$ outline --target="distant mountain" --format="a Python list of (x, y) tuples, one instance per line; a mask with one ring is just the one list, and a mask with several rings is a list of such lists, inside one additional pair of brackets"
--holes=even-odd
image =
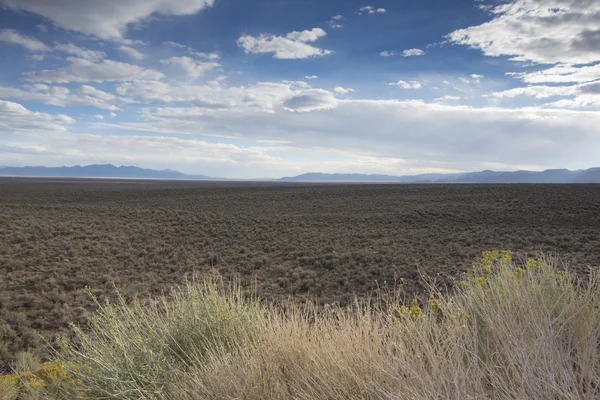
[[(487, 170), (478, 172), (441, 174), (435, 173), (415, 175), (398, 176), (371, 174), (332, 174), (313, 172), (291, 177), (285, 177), (273, 181), (290, 182), (325, 182), (358, 183), (364, 182), (379, 183), (600, 183), (600, 168), (592, 168), (584, 170), (551, 169), (543, 171), (518, 171), (508, 172)], [(0, 167), (0, 176), (62, 177), (120, 178), (161, 179), (214, 180), (230, 180), (223, 178), (218, 178), (201, 175), (188, 175), (178, 171), (145, 169), (133, 166), (123, 166), (117, 167), (111, 164), (98, 165), (51, 167), (36, 166), (16, 167)]]
[(85, 177), (108, 178), (133, 178), (156, 179), (212, 179), (202, 175), (197, 175), (189, 176), (181, 172), (170, 170), (156, 170), (141, 168), (133, 166), (123, 166), (117, 167), (111, 164), (104, 164), (102, 165), (94, 165), (66, 167), (49, 167), (37, 166), (15, 167), (0, 167), (0, 176), (24, 176), (47, 177)]
[(363, 182), (396, 183), (600, 183), (600, 168), (591, 168), (584, 170), (551, 169), (543, 171), (520, 171), (508, 172), (487, 170), (478, 172), (442, 174), (424, 174), (409, 176), (404, 176), (353, 174), (306, 173), (298, 176), (281, 178), (280, 181), (295, 182)]

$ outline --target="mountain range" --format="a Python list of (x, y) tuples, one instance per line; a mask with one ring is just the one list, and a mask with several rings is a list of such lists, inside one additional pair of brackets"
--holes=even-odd
[(550, 169), (542, 171), (520, 171), (508, 172), (488, 170), (477, 172), (442, 174), (426, 174), (401, 176), (381, 175), (349, 174), (338, 174), (308, 173), (292, 177), (281, 178), (282, 181), (301, 182), (368, 182), (391, 183), (600, 183), (600, 168), (592, 168), (584, 170)]
[(106, 178), (129, 178), (152, 179), (214, 179), (209, 177), (201, 175), (188, 175), (181, 172), (170, 170), (157, 170), (141, 168), (133, 166), (123, 166), (117, 167), (111, 164), (93, 165), (64, 167), (49, 167), (37, 166), (15, 167), (0, 167), (0, 176), (20, 176), (43, 177), (83, 177)]
[[(439, 174), (430, 173), (426, 174), (400, 176), (368, 174), (333, 174), (313, 172), (279, 179), (263, 179), (272, 181), (291, 182), (388, 183), (600, 183), (600, 167), (582, 170), (550, 169), (543, 171), (516, 171), (508, 172), (487, 170), (478, 172)], [(146, 169), (133, 166), (122, 166), (118, 167), (111, 164), (98, 165), (51, 167), (36, 166), (16, 167), (5, 166), (0, 168), (0, 176), (64, 177), (120, 178), (158, 179), (201, 180), (224, 180), (226, 179), (199, 175), (191, 175), (169, 169), (163, 170)]]

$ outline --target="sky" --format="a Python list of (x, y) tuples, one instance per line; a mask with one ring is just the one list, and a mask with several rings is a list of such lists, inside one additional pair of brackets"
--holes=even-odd
[(600, 1), (594, 0), (327, 0), (0, 0), (0, 166), (42, 165), (47, 166), (102, 164), (128, 165), (229, 178), (288, 177), (306, 172), (355, 173), (402, 175), (437, 172), (563, 168), (578, 169), (600, 166)]

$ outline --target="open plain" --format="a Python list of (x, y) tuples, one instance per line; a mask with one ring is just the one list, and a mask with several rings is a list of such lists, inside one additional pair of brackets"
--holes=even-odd
[(128, 299), (161, 294), (195, 274), (214, 271), (226, 277), (237, 275), (248, 285), (254, 278), (256, 294), (268, 301), (291, 295), (300, 302), (310, 298), (322, 302), (348, 303), (355, 296), (366, 297), (375, 289), (393, 285), (408, 297), (422, 292), (422, 274), (440, 285), (451, 285), (453, 278), (469, 267), (485, 249), (511, 249), (519, 256), (536, 253), (558, 254), (563, 262), (581, 273), (600, 264), (600, 185), (343, 185), (230, 182), (0, 178), (0, 366), (5, 366), (22, 349), (42, 350), (47, 339), (51, 342), (57, 333), (66, 332), (69, 321), (83, 325), (94, 306), (89, 291), (100, 299), (114, 298), (117, 290)]

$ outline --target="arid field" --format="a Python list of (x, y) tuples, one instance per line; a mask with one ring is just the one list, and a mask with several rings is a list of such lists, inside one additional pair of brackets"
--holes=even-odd
[(536, 253), (555, 254), (581, 274), (592, 266), (600, 266), (600, 185), (329, 185), (217, 182), (124, 181), (1, 178), (0, 187), (0, 365), (5, 367), (18, 351), (30, 348), (39, 351), (71, 322), (84, 323), (89, 312), (95, 308), (86, 287), (101, 300), (106, 296), (114, 298), (116, 289), (128, 299), (166, 293), (170, 288), (196, 273), (215, 271), (226, 277), (239, 275), (245, 285), (255, 279), (258, 297), (271, 300), (293, 295), (299, 302), (311, 297), (322, 303), (348, 303), (354, 296), (367, 297), (374, 289), (395, 286), (409, 298), (423, 291), (421, 274), (443, 286), (477, 260), (485, 249), (513, 249), (518, 257)]

